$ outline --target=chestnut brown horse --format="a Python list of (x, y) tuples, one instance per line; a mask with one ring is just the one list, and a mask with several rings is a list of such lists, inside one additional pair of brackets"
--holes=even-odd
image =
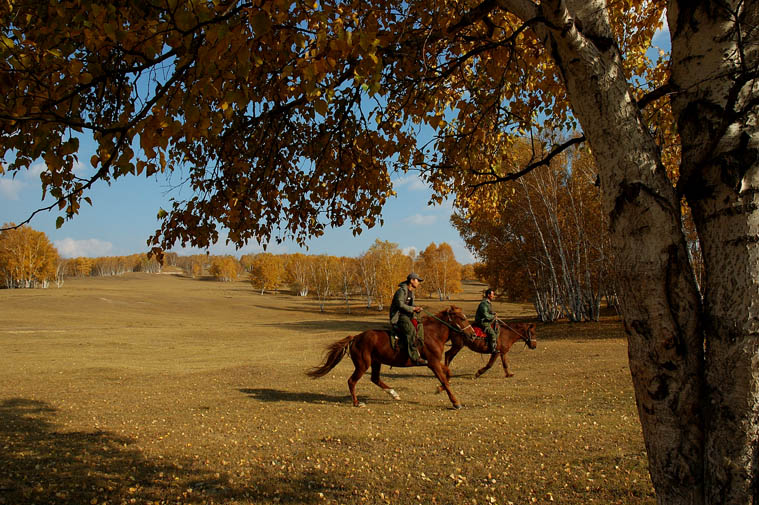
[[(484, 367), (477, 371), (474, 377), (478, 378), (493, 366), (498, 356), (500, 356), (504, 372), (507, 379), (515, 374), (509, 372), (506, 355), (514, 343), (521, 340), (531, 349), (535, 349), (537, 345), (535, 330), (536, 326), (534, 323), (507, 323), (498, 319), (498, 326), (499, 330), (497, 344), (498, 353), (490, 355), (490, 359)], [(480, 354), (490, 354), (486, 338), (478, 336), (473, 337), (456, 334), (451, 339), (451, 347), (445, 354), (445, 365), (449, 366), (452, 360), (464, 346)]]
[[(380, 371), (383, 364), (395, 367), (405, 367), (414, 366), (404, 345), (399, 344), (395, 350), (391, 345), (388, 330), (368, 330), (359, 334), (346, 337), (327, 346), (324, 363), (307, 372), (308, 377), (316, 378), (324, 376), (340, 362), (345, 354), (349, 353), (354, 365), (354, 372), (348, 380), (348, 385), (354, 406), (360, 406), (355, 391), (356, 384), (366, 371), (371, 366), (371, 381), (395, 399), (399, 401), (400, 397), (396, 392), (380, 379)], [(448, 381), (450, 374), (443, 360), (444, 343), (454, 335), (468, 334), (474, 336), (474, 331), (462, 310), (454, 305), (434, 315), (423, 318), (422, 322), (424, 329), (424, 346), (420, 350), (421, 357), (427, 360), (427, 364), (441, 383), (441, 391), (445, 390), (454, 408), (460, 408), (460, 404), (451, 390)]]

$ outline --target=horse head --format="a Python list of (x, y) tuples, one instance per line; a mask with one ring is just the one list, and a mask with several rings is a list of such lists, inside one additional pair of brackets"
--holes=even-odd
[(441, 313), (441, 318), (447, 321), (447, 323), (451, 325), (451, 329), (460, 333), (472, 336), (477, 336), (467, 317), (463, 310), (455, 305), (452, 305)]
[(529, 323), (523, 325), (524, 331), (522, 338), (530, 349), (535, 349), (537, 346), (536, 333), (535, 331), (536, 327), (536, 323)]
[(535, 349), (537, 346), (536, 331), (535, 333), (536, 323), (507, 323), (499, 319), (498, 322), (501, 327), (501, 330), (508, 330), (510, 335), (507, 339), (511, 342), (515, 342), (521, 339), (531, 349)]

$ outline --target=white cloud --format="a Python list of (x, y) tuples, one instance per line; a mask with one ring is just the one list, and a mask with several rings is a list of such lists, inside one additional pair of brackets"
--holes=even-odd
[(394, 187), (399, 188), (404, 188), (410, 190), (417, 191), (428, 190), (429, 186), (419, 177), (414, 175), (405, 175), (393, 181)]
[(407, 256), (411, 256), (415, 257), (418, 256), (419, 252), (417, 247), (413, 246), (409, 246), (402, 249), (402, 253)]
[(462, 264), (468, 264), (476, 262), (477, 260), (470, 250), (468, 249), (463, 241), (455, 241), (449, 244), (450, 245), (458, 262)]
[(74, 174), (79, 177), (85, 177), (90, 175), (91, 170), (91, 166), (85, 165), (81, 163), (82, 162), (78, 160), (74, 162), (73, 169)]
[[(23, 170), (10, 174), (7, 172), (2, 176), (0, 176), (0, 196), (8, 200), (19, 200), (21, 192), (31, 185), (39, 182), (39, 176), (46, 168), (45, 163), (36, 163), (30, 166), (28, 170)], [(3, 165), (3, 169), (7, 170), (7, 166)]]
[(113, 248), (113, 244), (109, 242), (96, 239), (77, 240), (70, 238), (54, 241), (54, 245), (61, 256), (70, 258), (77, 257), (99, 257), (112, 255)]
[(20, 193), (26, 185), (25, 183), (19, 180), (10, 178), (0, 178), (0, 195), (2, 195), (4, 199), (11, 200), (19, 200)]
[[(29, 166), (29, 168), (20, 170), (16, 172), (16, 177), (24, 181), (28, 181), (33, 183), (38, 184), (40, 180), (40, 175), (48, 169), (44, 162), (38, 162)], [(85, 175), (88, 169), (77, 160), (74, 164), (73, 169), (75, 174), (80, 176)]]
[(45, 163), (35, 163), (30, 166), (29, 169), (23, 172), (26, 178), (32, 180), (39, 180), (39, 175), (47, 169), (47, 168)]
[(414, 225), (426, 226), (430, 226), (436, 223), (438, 219), (437, 216), (431, 215), (414, 214), (414, 215), (408, 217), (403, 220), (405, 222)]

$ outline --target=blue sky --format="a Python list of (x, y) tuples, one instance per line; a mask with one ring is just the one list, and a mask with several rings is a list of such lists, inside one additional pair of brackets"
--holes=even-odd
[[(170, 191), (170, 182), (165, 176), (122, 178), (110, 186), (102, 182), (95, 183), (91, 196), (93, 207), (84, 203), (78, 216), (56, 229), (57, 212), (43, 212), (34, 217), (30, 224), (32, 228), (44, 232), (64, 257), (88, 256), (92, 257), (128, 255), (147, 251), (146, 240), (160, 225), (156, 216), (160, 207), (169, 208), (169, 198), (177, 193)], [(426, 185), (413, 174), (397, 176), (393, 182), (398, 196), (389, 200), (383, 212), (385, 224), (366, 231), (355, 238), (348, 228), (328, 229), (324, 236), (308, 241), (308, 250), (299, 248), (296, 243), (271, 244), (266, 251), (277, 253), (301, 252), (355, 257), (366, 251), (376, 239), (397, 243), (400, 248), (422, 250), (432, 243), (446, 242), (451, 246), (460, 264), (473, 262), (474, 258), (450, 223), (451, 203), (427, 207), (430, 192)], [(17, 174), (14, 179), (6, 175), (0, 176), (0, 222), (21, 222), (42, 205), (39, 174), (45, 165), (37, 162), (30, 171)], [(252, 242), (239, 251), (221, 241), (209, 250), (211, 254), (229, 254), (238, 255), (263, 251), (262, 247)], [(180, 255), (205, 251), (175, 248)], [(92, 172), (92, 167), (83, 166), (79, 169), (81, 176)], [(89, 160), (90, 154), (80, 153), (80, 160)]]

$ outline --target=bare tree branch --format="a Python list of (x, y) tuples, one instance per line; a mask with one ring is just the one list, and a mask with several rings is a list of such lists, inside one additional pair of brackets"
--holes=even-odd
[(518, 179), (529, 173), (540, 166), (548, 165), (553, 158), (575, 145), (583, 143), (587, 138), (583, 135), (569, 140), (566, 142), (555, 147), (550, 153), (540, 160), (531, 163), (518, 172), (513, 172), (503, 176), (496, 175), (492, 167), (489, 171), (485, 172), (476, 171), (472, 171), (475, 175), (486, 176), (491, 176), (491, 179), (469, 186), (473, 192), (480, 187), (487, 185), (510, 181)]
[(653, 102), (663, 97), (676, 91), (676, 87), (669, 82), (651, 91), (642, 97), (637, 103), (638, 107), (641, 109), (643, 109)]

